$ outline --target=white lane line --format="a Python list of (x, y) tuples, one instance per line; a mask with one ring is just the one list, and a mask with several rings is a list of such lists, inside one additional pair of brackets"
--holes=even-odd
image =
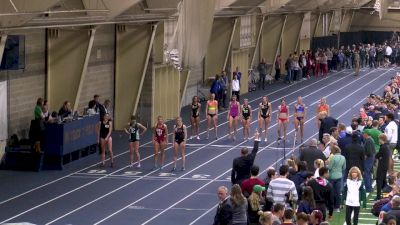
[[(69, 174), (54, 180), (31, 189), (30, 190), (14, 196), (8, 199), (1, 201), (0, 204), (1, 205), (25, 195), (40, 189), (49, 185), (53, 184), (77, 173), (84, 171), (97, 165), (99, 163), (95, 163), (82, 169)], [(333, 75), (341, 73), (345, 71), (338, 71), (340, 72), (333, 73), (326, 77), (322, 79), (307, 85), (303, 87), (296, 91), (302, 90), (306, 88), (311, 86), (331, 77), (333, 77)], [(296, 84), (293, 84), (286, 86), (267, 94), (271, 95), (283, 90), (284, 90), (295, 85)], [(119, 157), (128, 153), (128, 151), (125, 151), (119, 154), (115, 155), (114, 154), (114, 159)], [(140, 160), (141, 162), (150, 158), (152, 158), (152, 154), (150, 156), (143, 158)], [(262, 98), (263, 97), (259, 97), (255, 99), (248, 102), (250, 103), (254, 102)], [(147, 145), (152, 143), (152, 141), (150, 141), (146, 143), (141, 145), (140, 147), (143, 147)], [(228, 122), (224, 122), (216, 127), (220, 127)], [(227, 113), (227, 111), (223, 112), (222, 112), (218, 115), (221, 115), (225, 113)], [(206, 122), (205, 118), (204, 120), (200, 121), (200, 123)], [(199, 134), (203, 134), (207, 131), (204, 131)], [(351, 75), (346, 75), (343, 77), (347, 77)], [(165, 150), (171, 149), (171, 147), (169, 147)], [(186, 127), (191, 127), (191, 124)], [(303, 81), (298, 82), (302, 84)], [(173, 134), (169, 134), (170, 137)], [(110, 159), (106, 159), (107, 162)], [(279, 99), (281, 98), (276, 98)]]
[[(137, 179), (122, 186), (102, 196), (75, 209), (67, 213), (60, 217), (59, 217), (52, 221), (46, 224), (50, 224), (59, 220), (65, 217), (66, 216), (71, 214), (95, 202), (119, 190), (131, 184), (140, 180), (142, 179)], [(374, 70), (373, 70), (368, 73), (364, 75), (363, 76), (353, 80), (353, 81), (349, 83), (332, 93), (326, 96), (329, 96), (335, 93), (348, 86), (362, 78), (366, 78), (364, 77), (369, 74), (374, 72)], [(219, 157), (220, 155), (205, 163), (213, 161), (214, 159)], [(228, 149), (227, 151), (222, 154), (224, 154), (232, 150), (233, 149)], [(277, 125), (278, 124), (275, 124), (271, 126), (269, 127), (271, 128)], [(239, 130), (243, 129), (242, 128), (242, 127), (238, 129)], [(325, 88), (320, 88), (320, 90), (324, 89)], [(372, 82), (374, 81), (370, 81), (368, 84)], [(254, 123), (258, 121), (256, 121), (251, 122)], [(224, 137), (228, 136), (228, 134), (224, 136)], [(245, 143), (243, 142), (239, 143), (241, 144)], [(236, 145), (236, 147), (239, 146), (241, 145)], [(197, 150), (193, 152), (190, 153), (193, 153), (197, 151)], [(327, 88), (325, 87), (330, 86), (328, 85), (324, 87)], [(336, 82), (332, 82), (331, 84), (334, 83)], [(314, 102), (317, 103), (318, 101)], [(290, 134), (291, 132), (287, 133)], [(207, 144), (210, 145), (211, 143)], [(280, 99), (275, 100), (276, 101)], [(315, 117), (316, 116), (312, 117), (315, 118)], [(305, 98), (304, 96), (303, 99)], [(173, 162), (169, 163), (170, 164)], [(176, 181), (171, 181), (174, 182)]]

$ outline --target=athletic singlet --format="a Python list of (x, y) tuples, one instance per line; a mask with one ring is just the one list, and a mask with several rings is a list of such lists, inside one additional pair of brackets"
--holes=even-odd
[(231, 103), (230, 106), (230, 116), (234, 118), (238, 116), (239, 114), (238, 109), (239, 103), (237, 102), (234, 104)]
[(279, 120), (282, 122), (284, 122), (289, 118), (285, 117), (280, 117), (282, 113), (285, 113), (287, 116), (288, 110), (287, 105), (280, 105), (279, 108)]
[(198, 109), (199, 107), (197, 102), (194, 106), (192, 103), (192, 117), (196, 118), (196, 117), (200, 116), (199, 115)]
[(247, 108), (244, 104), (242, 107), (242, 115), (245, 120), (247, 120), (250, 116), (250, 108), (247, 104)]
[(155, 141), (159, 143), (163, 142), (165, 141), (166, 129), (164, 124), (161, 125), (161, 127), (158, 123), (156, 126), (155, 133)]
[(295, 105), (296, 113), (299, 113), (304, 114), (305, 108), (304, 104), (297, 104)]
[(132, 122), (128, 130), (128, 131), (130, 134), (130, 141), (132, 142), (139, 141), (140, 139), (139, 127), (138, 127), (137, 123), (136, 123), (132, 125)]
[(267, 104), (260, 103), (261, 107), (261, 117), (263, 117), (265, 119), (269, 117), (271, 115), (267, 114), (269, 110), (269, 102), (265, 103)]
[(326, 112), (327, 114), (328, 110), (328, 105), (325, 104), (323, 105), (320, 104), (318, 107), (318, 111), (319, 113), (324, 112)]
[(209, 101), (207, 102), (208, 112), (213, 111), (215, 112), (213, 113), (214, 115), (217, 109), (217, 101), (215, 100), (211, 101), (211, 102)]
[(175, 127), (175, 142), (177, 142), (179, 144), (183, 142), (184, 140), (185, 135), (183, 127), (183, 123), (181, 127), (176, 127), (176, 124)]
[(101, 123), (100, 130), (100, 137), (104, 139), (106, 138), (109, 132), (110, 124), (109, 126), (109, 122), (108, 120), (106, 124), (104, 124), (103, 120)]

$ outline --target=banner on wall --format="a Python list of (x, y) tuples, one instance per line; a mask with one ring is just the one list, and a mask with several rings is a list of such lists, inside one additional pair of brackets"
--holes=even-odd
[(7, 114), (7, 90), (7, 82), (5, 81), (1, 82), (0, 83), (0, 141), (2, 140), (6, 140), (8, 137), (8, 126), (7, 121), (8, 123)]

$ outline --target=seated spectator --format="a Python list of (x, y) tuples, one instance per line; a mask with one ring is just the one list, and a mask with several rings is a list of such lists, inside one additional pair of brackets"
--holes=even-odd
[(388, 211), (387, 215), (391, 215), (395, 217), (396, 219), (397, 224), (400, 224), (400, 197), (398, 196), (394, 196), (391, 201), (391, 203), (392, 207), (390, 211)]
[(97, 113), (96, 108), (96, 102), (93, 100), (89, 102), (89, 108), (87, 110), (87, 114), (90, 116), (95, 115)]
[(272, 218), (273, 216), (271, 212), (265, 212), (259, 211), (258, 213), (260, 218), (259, 220), (259, 224), (262, 225), (272, 225)]
[(251, 177), (243, 181), (241, 185), (242, 190), (243, 194), (246, 198), (250, 196), (253, 190), (253, 186), (256, 185), (265, 186), (265, 183), (261, 180), (258, 178), (259, 168), (258, 166), (254, 165), (253, 165), (250, 170)]
[(72, 111), (71, 104), (69, 101), (65, 101), (63, 105), (60, 109), (58, 113), (59, 116), (63, 119), (72, 115)]
[(58, 113), (55, 111), (53, 111), (50, 116), (47, 122), (50, 123), (57, 123), (58, 121)]

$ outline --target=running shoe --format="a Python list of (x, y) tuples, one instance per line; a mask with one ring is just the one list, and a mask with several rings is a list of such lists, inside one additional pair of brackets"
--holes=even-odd
[(185, 167), (183, 167), (182, 166), (181, 171), (185, 171)]
[(136, 167), (137, 168), (141, 168), (141, 164), (139, 162)]
[(110, 168), (114, 168), (114, 163), (112, 162), (111, 161)]
[(164, 165), (161, 165), (159, 168), (159, 170), (163, 170), (164, 169)]
[(266, 138), (264, 140), (267, 144), (268, 139)]
[(174, 166), (171, 171), (172, 172), (176, 171), (176, 167)]
[(196, 140), (200, 140), (200, 138), (198, 134), (196, 138), (198, 139)]
[(191, 136), (187, 139), (190, 140), (194, 137)]
[(129, 168), (132, 168), (133, 167), (133, 163), (130, 163)]

